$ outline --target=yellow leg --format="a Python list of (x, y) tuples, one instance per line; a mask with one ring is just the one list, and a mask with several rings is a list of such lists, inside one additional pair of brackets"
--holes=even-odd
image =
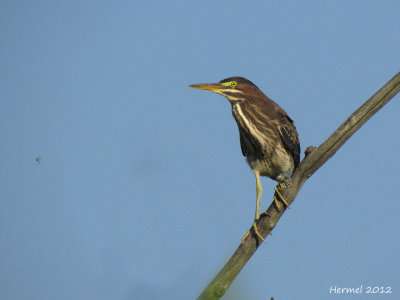
[[(256, 203), (255, 220), (253, 224), (254, 231), (259, 238), (263, 241), (264, 241), (264, 239), (258, 231), (256, 224), (256, 222), (260, 217), (259, 209), (260, 207), (260, 201), (262, 193), (262, 186), (260, 180), (260, 175), (258, 171), (253, 171), (255, 175), (256, 179)], [(250, 230), (249, 230), (242, 239), (242, 244), (244, 241), (250, 233)]]
[(260, 180), (260, 175), (259, 171), (254, 171), (254, 172), (256, 179), (256, 198), (257, 196), (256, 202), (255, 221), (254, 220), (253, 227), (255, 232), (259, 238), (263, 241), (264, 241), (264, 239), (260, 234), (258, 231), (256, 224), (256, 222), (260, 217), (259, 209), (260, 207), (260, 201), (262, 193), (262, 186)]
[[(277, 187), (275, 187), (275, 192), (278, 194), (279, 198), (280, 201), (283, 202), (286, 207), (289, 207), (289, 205), (286, 200), (282, 195)], [(282, 208), (282, 207), (281, 203), (278, 200), (276, 196), (274, 196), (274, 200), (277, 207), (280, 212)]]
[(259, 213), (260, 201), (262, 193), (262, 186), (260, 180), (260, 175), (258, 171), (254, 171), (254, 172), (256, 179), (256, 198), (257, 196), (256, 203), (255, 219), (256, 221), (259, 219), (260, 215)]

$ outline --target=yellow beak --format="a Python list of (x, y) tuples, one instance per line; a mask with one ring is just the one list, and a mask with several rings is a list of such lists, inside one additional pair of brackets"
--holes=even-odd
[(198, 89), (214, 91), (219, 91), (225, 88), (225, 86), (224, 86), (219, 83), (208, 83), (206, 84), (195, 84), (189, 85), (189, 87)]

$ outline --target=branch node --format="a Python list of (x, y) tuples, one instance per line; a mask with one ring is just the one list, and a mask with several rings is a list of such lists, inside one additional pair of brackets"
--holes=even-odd
[(305, 151), (305, 157), (306, 157), (317, 148), (313, 147), (315, 146), (309, 146)]

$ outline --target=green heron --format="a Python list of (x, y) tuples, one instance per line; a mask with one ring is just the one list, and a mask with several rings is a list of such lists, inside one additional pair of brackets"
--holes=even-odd
[[(285, 185), (300, 161), (300, 145), (298, 135), (293, 121), (283, 109), (276, 103), (267, 97), (257, 86), (247, 79), (240, 77), (230, 77), (217, 83), (205, 84), (194, 84), (189, 86), (193, 88), (213, 91), (227, 98), (232, 106), (232, 114), (237, 123), (239, 131), (241, 150), (253, 172), (256, 178), (256, 202), (255, 221), (253, 225), (255, 231), (258, 236), (262, 238), (257, 229), (256, 222), (260, 217), (259, 209), (262, 190), (262, 186), (260, 182), (260, 176), (267, 176), (274, 180), (278, 181), (278, 184)], [(277, 188), (275, 188), (281, 201), (287, 206), (286, 200), (282, 197)], [(281, 210), (282, 206), (278, 199), (274, 198), (278, 210)], [(249, 234), (247, 233), (243, 239)]]

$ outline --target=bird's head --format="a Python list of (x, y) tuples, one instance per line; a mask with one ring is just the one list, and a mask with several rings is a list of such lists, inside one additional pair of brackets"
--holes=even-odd
[(219, 83), (193, 84), (188, 86), (197, 89), (209, 90), (224, 96), (232, 103), (236, 101), (242, 101), (246, 100), (250, 97), (254, 97), (261, 92), (252, 82), (242, 77), (232, 77), (221, 80)]

